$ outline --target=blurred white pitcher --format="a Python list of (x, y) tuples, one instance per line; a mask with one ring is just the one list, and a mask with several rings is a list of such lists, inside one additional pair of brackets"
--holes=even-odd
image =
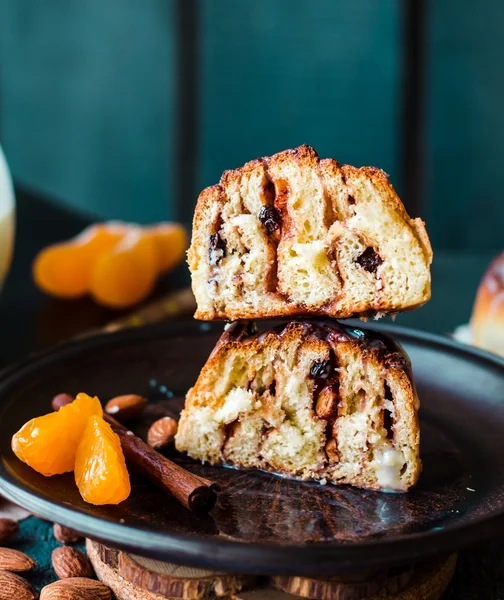
[(12, 254), (14, 238), (14, 226), (15, 222), (14, 213), (14, 194), (12, 182), (9, 170), (3, 153), (0, 146), (0, 290), (7, 273), (10, 265)]

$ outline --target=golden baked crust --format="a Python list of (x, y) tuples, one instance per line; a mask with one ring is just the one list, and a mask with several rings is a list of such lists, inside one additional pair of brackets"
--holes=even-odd
[(415, 484), (420, 474), (418, 408), (418, 400), (412, 380), (409, 359), (400, 346), (385, 336), (326, 321), (294, 321), (261, 333), (251, 333), (250, 324), (234, 323), (224, 333), (200, 374), (195, 386), (188, 392), (176, 439), (176, 448), (204, 462), (262, 469), (304, 479), (313, 479), (377, 490), (389, 489), (405, 491)]
[(478, 288), (477, 294), (471, 319), (471, 324), (473, 343), (477, 346), (484, 349), (504, 356), (504, 251), (494, 259), (488, 268)]
[(340, 318), (375, 315), (410, 310), (425, 303), (430, 297), (430, 267), (433, 252), (422, 220), (410, 218), (384, 172), (372, 167), (357, 168), (328, 159), (320, 160), (313, 147), (303, 146), (249, 162), (241, 168), (224, 172), (220, 184), (205, 189), (200, 195), (194, 216), (192, 241), (188, 258), (197, 305), (196, 318), (206, 320), (226, 319), (231, 320), (283, 316), (324, 315)]

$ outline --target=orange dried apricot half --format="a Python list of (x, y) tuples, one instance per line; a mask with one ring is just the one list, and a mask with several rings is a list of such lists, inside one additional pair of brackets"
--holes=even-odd
[(165, 273), (177, 266), (183, 259), (188, 246), (188, 238), (186, 230), (181, 224), (165, 222), (146, 228), (146, 230), (152, 237), (157, 246), (160, 257), (160, 272)]
[(103, 415), (101, 404), (97, 397), (91, 397), (81, 392), (72, 403), (62, 407), (59, 411), (31, 419), (12, 437), (12, 449), (17, 457), (38, 472), (46, 476), (50, 476), (73, 471), (77, 449), (80, 441), (90, 417)]
[(118, 504), (128, 498), (131, 490), (129, 477), (119, 437), (101, 417), (95, 416), (90, 418), (78, 447), (75, 464), (75, 481), (82, 497), (87, 502), (95, 505)]
[(61, 243), (49, 247), (40, 252), (33, 264), (33, 277), (39, 288), (52, 295), (63, 298), (77, 298), (84, 295), (87, 289), (87, 269), (83, 268), (87, 261), (85, 253), (81, 247), (68, 243)]
[(102, 253), (110, 250), (125, 236), (128, 230), (128, 226), (117, 221), (105, 224), (99, 224), (88, 227), (80, 235), (69, 241), (50, 246), (41, 251), (36, 258), (33, 265), (33, 274), (35, 282), (44, 291), (57, 297), (66, 298), (75, 298), (83, 296), (87, 293), (92, 270), (97, 259)]
[(38, 287), (45, 292), (60, 298), (79, 298), (89, 293), (99, 303), (112, 308), (126, 308), (143, 300), (151, 293), (160, 275), (168, 272), (183, 260), (188, 243), (187, 230), (180, 224), (167, 222), (145, 227), (116, 221), (91, 225), (79, 235), (65, 242), (49, 246), (40, 252), (33, 263), (33, 277)]
[(90, 282), (90, 291), (94, 299), (101, 304), (113, 308), (124, 308), (138, 303), (150, 294), (156, 283), (159, 271), (160, 258), (157, 247), (151, 236), (140, 228), (131, 228), (125, 237), (112, 250), (102, 253), (98, 258), (92, 272)]

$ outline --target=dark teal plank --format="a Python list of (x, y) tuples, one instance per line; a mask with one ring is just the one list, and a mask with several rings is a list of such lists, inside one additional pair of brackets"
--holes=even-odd
[(437, 2), (430, 0), (429, 5), (429, 30), (428, 127), (429, 191), (427, 200), (428, 212), (428, 227), (435, 247), (478, 250), (501, 250), (504, 246), (504, 198), (501, 183), (504, 166), (504, 43), (504, 3), (500, 0), (487, 0), (478, 4), (467, 0), (448, 0)]
[(401, 51), (399, 2), (395, 0), (319, 0), (315, 2), (300, 0), (258, 0), (251, 2), (222, 1), (202, 3), (202, 85), (200, 95), (202, 139), (201, 152), (201, 185), (215, 183), (224, 169), (237, 167), (250, 159), (304, 143), (314, 145), (320, 154), (358, 165), (369, 164), (379, 166), (391, 174), (394, 183), (398, 183), (398, 148), (400, 117), (400, 71)]
[(23, 183), (56, 197), (63, 198), (71, 205), (103, 216), (143, 221), (167, 218), (172, 212), (168, 202), (172, 195), (173, 179), (173, 103), (174, 93), (173, 2), (164, 0), (107, 0), (23, 2), (4, 0), (0, 4), (0, 33), (2, 142), (15, 176)]

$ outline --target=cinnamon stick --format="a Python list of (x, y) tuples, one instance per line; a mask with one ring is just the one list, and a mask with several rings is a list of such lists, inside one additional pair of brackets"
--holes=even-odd
[[(123, 452), (127, 461), (131, 464), (144, 476), (162, 490), (176, 499), (188, 509), (194, 512), (209, 512), (215, 504), (219, 486), (215, 483), (190, 472), (170, 460), (158, 452), (108, 414), (104, 413), (103, 417), (111, 426), (120, 439)], [(58, 408), (72, 401), (72, 396), (59, 394)], [(64, 403), (60, 403), (63, 396), (66, 396)]]
[(158, 487), (175, 498), (188, 509), (195, 512), (208, 512), (215, 504), (218, 487), (214, 482), (195, 475), (170, 460), (155, 450), (112, 417), (104, 413), (103, 417), (118, 435), (121, 441), (121, 445), (127, 461), (136, 467), (138, 471)]

